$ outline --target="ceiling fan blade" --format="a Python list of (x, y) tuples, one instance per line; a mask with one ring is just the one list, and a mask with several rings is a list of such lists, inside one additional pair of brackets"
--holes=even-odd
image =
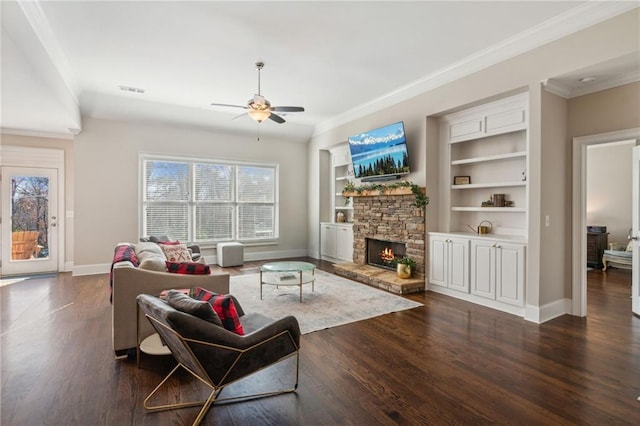
[(246, 112), (244, 113), (243, 113), (232, 118), (232, 120), (234, 120), (241, 117), (248, 115), (248, 113)]
[(276, 107), (272, 107), (271, 111), (284, 112), (303, 112), (305, 111), (304, 107), (288, 106), (280, 106)]
[(277, 115), (272, 112), (269, 116), (268, 118), (269, 118), (274, 121), (281, 124), (285, 122), (285, 120), (281, 117)]
[(212, 103), (211, 106), (231, 107), (236, 108), (240, 108), (247, 109), (247, 106), (234, 105), (230, 104)]

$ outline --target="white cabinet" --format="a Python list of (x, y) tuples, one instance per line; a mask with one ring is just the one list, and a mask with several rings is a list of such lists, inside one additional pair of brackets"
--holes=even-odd
[(347, 261), (353, 261), (353, 231), (351, 226), (336, 226), (336, 258)]
[[(528, 154), (528, 94), (521, 94), (444, 116), (440, 122), (440, 138), (442, 149), (442, 163), (450, 165), (441, 169), (441, 187), (446, 214), (441, 217), (440, 229), (444, 232), (463, 232), (467, 230), (466, 225), (475, 226), (483, 220), (489, 220), (494, 226), (494, 233), (527, 237), (528, 191), (527, 170)], [(503, 194), (507, 205), (488, 205), (492, 194)], [(454, 177), (468, 177), (469, 183), (455, 184)]]
[(348, 224), (321, 223), (321, 230), (320, 234), (321, 238), (320, 244), (321, 250), (321, 255), (323, 259), (328, 258), (328, 260), (341, 260), (351, 262), (353, 257), (353, 233), (352, 226)]
[(518, 238), (506, 236), (479, 236), (467, 233), (429, 233), (429, 289), (438, 292), (524, 317), (525, 285), (526, 243), (520, 242)]
[(520, 307), (524, 306), (524, 282), (525, 278), (524, 269), (525, 245), (498, 241), (471, 239), (471, 267), (470, 272), (471, 294), (504, 303)]
[(335, 225), (328, 223), (321, 223), (321, 255), (335, 258), (337, 251), (337, 242), (336, 229)]
[(469, 291), (469, 239), (449, 236), (437, 236), (435, 235), (430, 238), (430, 252), (431, 260), (429, 266), (429, 271), (430, 283), (436, 285), (468, 293)]
[(447, 124), (447, 140), (451, 143), (461, 142), (493, 135), (527, 129), (527, 99), (525, 95), (517, 95), (512, 97), (479, 106), (451, 114), (445, 117)]

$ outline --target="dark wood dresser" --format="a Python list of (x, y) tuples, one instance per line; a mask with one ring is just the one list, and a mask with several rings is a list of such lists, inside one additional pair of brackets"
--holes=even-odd
[(599, 269), (603, 269), (602, 257), (606, 248), (607, 250), (608, 242), (608, 233), (604, 232), (597, 233), (593, 232), (587, 232), (587, 266), (592, 268)]

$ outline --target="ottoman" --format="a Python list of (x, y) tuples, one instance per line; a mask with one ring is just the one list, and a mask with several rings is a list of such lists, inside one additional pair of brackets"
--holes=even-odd
[(243, 244), (236, 242), (228, 242), (224, 243), (217, 243), (217, 262), (220, 267), (226, 267), (243, 265), (244, 259), (244, 248)]

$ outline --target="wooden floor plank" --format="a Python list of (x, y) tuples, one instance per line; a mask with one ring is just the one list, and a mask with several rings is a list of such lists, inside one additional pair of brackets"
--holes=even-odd
[[(279, 425), (508, 424), (526, 425), (640, 424), (640, 319), (631, 315), (630, 271), (610, 268), (606, 273), (591, 270), (588, 274), (588, 318), (579, 318), (566, 315), (540, 325), (503, 313), (431, 292), (404, 296), (425, 306), (304, 335), (301, 340), (300, 383), (297, 393), (239, 403), (214, 406), (205, 417), (203, 424)], [(114, 360), (112, 349), (108, 275), (77, 277), (64, 273), (0, 287), (1, 425), (162, 425), (191, 424), (199, 408), (146, 414), (141, 402), (174, 365), (170, 356), (144, 356), (139, 370), (133, 360)], [(185, 374), (179, 374), (164, 397), (168, 400), (193, 399), (207, 395), (202, 385)], [(285, 363), (224, 390), (232, 394), (264, 387), (293, 367)], [(249, 262), (242, 266), (223, 269), (235, 275), (255, 273), (261, 262)], [(331, 273), (332, 263), (302, 257), (323, 269)]]

